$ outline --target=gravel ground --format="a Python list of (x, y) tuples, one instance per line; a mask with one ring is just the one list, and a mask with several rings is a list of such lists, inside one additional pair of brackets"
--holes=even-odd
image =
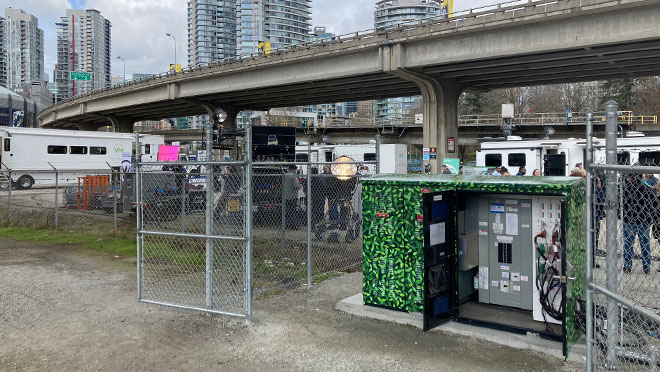
[(451, 336), (440, 332), (426, 333), (414, 328), (354, 317), (334, 310), (336, 302), (360, 291), (361, 273), (355, 273), (328, 280), (308, 291), (294, 290), (273, 298), (255, 300), (254, 325), (245, 328), (242, 321), (223, 317), (211, 317), (192, 312), (136, 302), (135, 258), (116, 259), (109, 255), (83, 250), (74, 246), (42, 245), (0, 239), (0, 371), (177, 371), (186, 370), (209, 371), (558, 371), (582, 370), (582, 366), (569, 364), (554, 358), (500, 346), (475, 339)]

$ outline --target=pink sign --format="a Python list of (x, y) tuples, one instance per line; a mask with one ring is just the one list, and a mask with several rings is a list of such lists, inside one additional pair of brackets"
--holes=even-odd
[(158, 156), (158, 161), (178, 161), (179, 150), (179, 146), (177, 146), (159, 145)]

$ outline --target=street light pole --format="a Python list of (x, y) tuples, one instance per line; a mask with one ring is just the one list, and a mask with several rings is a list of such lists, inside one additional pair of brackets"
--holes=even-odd
[(117, 59), (121, 60), (123, 64), (123, 82), (126, 83), (126, 76), (125, 59), (123, 57), (119, 56), (117, 56)]
[(174, 45), (174, 68), (175, 74), (177, 71), (177, 48), (176, 39), (174, 35), (170, 33), (166, 33), (166, 36), (170, 37), (173, 39)]

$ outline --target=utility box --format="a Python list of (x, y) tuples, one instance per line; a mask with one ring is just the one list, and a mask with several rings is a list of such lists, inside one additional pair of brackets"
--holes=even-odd
[(565, 352), (581, 335), (577, 313), (585, 281), (585, 187), (583, 178), (555, 177), (515, 177), (385, 174), (362, 179), (363, 223), (363, 300), (365, 304), (423, 314), (425, 329), (430, 329), (447, 320), (452, 319), (477, 324), (496, 324), (513, 330), (540, 333), (564, 342)]

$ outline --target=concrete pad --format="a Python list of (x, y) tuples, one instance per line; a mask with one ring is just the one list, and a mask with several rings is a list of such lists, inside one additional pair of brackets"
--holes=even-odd
[[(468, 337), (473, 337), (504, 346), (520, 349), (526, 349), (563, 359), (561, 343), (544, 339), (533, 333), (523, 335), (450, 321), (432, 330), (432, 332), (446, 332)], [(411, 313), (364, 305), (362, 295), (358, 293), (337, 303), (335, 309), (356, 316), (392, 322), (398, 324), (413, 326), (422, 329), (423, 325), (423, 318), (421, 313)], [(586, 348), (583, 337), (578, 343), (571, 348), (568, 360), (573, 362), (582, 363), (586, 362)]]

